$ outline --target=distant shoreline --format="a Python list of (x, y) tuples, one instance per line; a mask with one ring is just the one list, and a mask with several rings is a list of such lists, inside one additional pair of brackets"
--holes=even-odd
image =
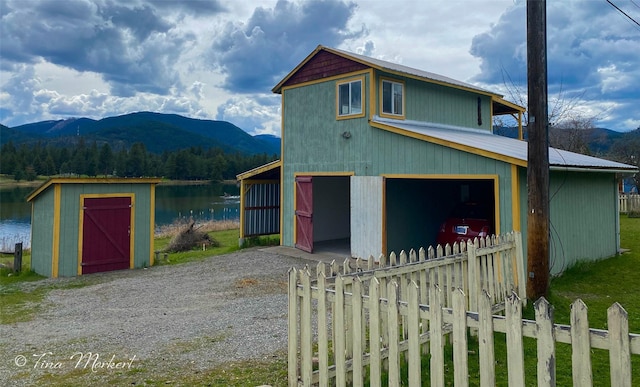
[[(207, 180), (162, 180), (158, 185), (205, 185), (214, 183), (227, 184), (236, 184), (236, 180), (225, 180), (221, 181)], [(49, 179), (40, 179), (32, 181), (21, 181), (17, 182), (14, 180), (7, 178), (0, 178), (0, 188), (6, 188), (29, 187), (36, 188), (38, 187)]]

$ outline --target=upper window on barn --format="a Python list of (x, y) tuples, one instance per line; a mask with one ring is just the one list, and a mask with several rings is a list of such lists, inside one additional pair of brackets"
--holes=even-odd
[(396, 118), (404, 118), (404, 84), (400, 82), (383, 79), (381, 81), (381, 116), (390, 116)]
[(363, 101), (363, 77), (346, 81), (337, 82), (337, 119), (360, 117), (364, 116)]

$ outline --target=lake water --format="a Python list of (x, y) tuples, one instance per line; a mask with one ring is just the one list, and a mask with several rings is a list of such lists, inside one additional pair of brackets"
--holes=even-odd
[[(156, 185), (156, 210), (155, 215), (156, 227), (173, 223), (177, 220), (185, 220), (191, 217), (197, 221), (220, 220), (234, 220), (239, 219), (239, 188), (234, 184), (227, 184), (214, 183), (198, 185)], [(26, 197), (35, 189), (32, 187), (0, 188), (0, 250), (12, 250), (15, 243), (22, 242), (24, 248), (29, 248), (30, 242), (31, 204), (26, 202)], [(224, 198), (225, 194), (230, 195), (232, 198)]]

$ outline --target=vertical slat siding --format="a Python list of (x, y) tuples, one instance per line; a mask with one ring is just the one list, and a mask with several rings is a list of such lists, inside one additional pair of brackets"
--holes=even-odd
[(280, 183), (259, 183), (257, 184), (252, 184), (245, 196), (245, 208), (240, 210), (245, 211), (244, 236), (264, 235), (280, 233)]
[(370, 256), (377, 257), (382, 253), (382, 235), (383, 207), (382, 189), (383, 179), (381, 176), (350, 176), (350, 203), (351, 235), (350, 239), (351, 249), (351, 256), (368, 260)]
[(554, 252), (551, 258), (554, 263), (550, 269), (552, 275), (558, 274), (578, 260), (582, 260), (588, 257), (593, 260), (610, 257), (617, 253), (617, 244), (616, 225), (618, 214), (616, 210), (616, 203), (618, 196), (613, 174), (597, 173), (584, 173), (553, 171), (550, 176), (550, 192), (554, 193), (553, 198), (550, 203), (551, 223), (553, 227), (552, 243), (562, 242), (563, 249)]

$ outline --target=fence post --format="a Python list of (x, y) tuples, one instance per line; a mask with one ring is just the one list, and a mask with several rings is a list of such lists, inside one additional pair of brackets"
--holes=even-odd
[(610, 347), (609, 351), (610, 359), (611, 381), (611, 386), (631, 387), (632, 382), (630, 352), (628, 319), (628, 315), (626, 311), (620, 304), (616, 302), (607, 310), (610, 342)]
[(369, 333), (370, 347), (370, 387), (379, 387), (381, 383), (381, 363), (380, 359), (381, 347), (380, 306), (380, 283), (377, 278), (373, 277), (370, 282), (369, 289), (369, 323), (370, 329)]
[(388, 383), (389, 387), (399, 387), (401, 379), (400, 361), (399, 342), (399, 331), (398, 333), (399, 324), (398, 313), (399, 315), (398, 304), (398, 286), (396, 282), (390, 282), (387, 286), (387, 296), (388, 298), (387, 305), (389, 338), (388, 351)]
[(581, 299), (577, 299), (571, 306), (570, 318), (571, 326), (572, 368), (573, 382), (574, 386), (583, 386), (588, 387), (592, 386), (592, 371), (590, 354), (591, 350), (590, 343), (589, 325), (587, 313), (587, 307)]
[(289, 270), (289, 287), (288, 291), (289, 295), (288, 300), (288, 383), (290, 387), (298, 387), (298, 367), (297, 356), (298, 352), (297, 331), (298, 302), (297, 291), (297, 271), (294, 267)]
[(454, 385), (463, 387), (468, 386), (469, 382), (468, 361), (468, 351), (469, 351), (467, 339), (467, 320), (465, 296), (461, 289), (457, 288), (452, 295), (453, 317), (453, 329), (452, 333), (453, 339), (454, 382)]
[(335, 286), (334, 319), (333, 324), (335, 331), (334, 354), (334, 363), (336, 367), (336, 386), (339, 387), (346, 386), (346, 345), (344, 313), (345, 304), (344, 285), (342, 276), (335, 277)]
[(13, 269), (15, 273), (19, 273), (21, 272), (22, 262), (22, 251), (23, 245), (21, 241), (20, 243), (16, 243), (14, 249), (14, 262)]
[(444, 386), (444, 356), (443, 327), (442, 294), (440, 288), (435, 282), (435, 271), (430, 272), (429, 305), (430, 323), (429, 323), (431, 359), (430, 360), (430, 381), (432, 386)]
[(408, 382), (410, 386), (421, 386), (421, 365), (420, 342), (419, 319), (420, 321), (420, 308), (418, 296), (418, 287), (415, 281), (412, 281), (408, 286), (408, 314), (407, 318), (408, 332), (408, 374), (409, 372)]
[(300, 361), (301, 367), (300, 374), (302, 379), (303, 385), (311, 385), (312, 375), (313, 370), (312, 367), (313, 360), (312, 359), (312, 323), (311, 304), (312, 306), (311, 292), (310, 275), (309, 271), (305, 269), (300, 271), (301, 274), (302, 294), (300, 310)]
[(522, 303), (518, 296), (514, 292), (505, 300), (506, 330), (507, 356), (508, 381), (508, 385), (521, 386), (525, 386), (524, 371), (524, 353), (523, 340), (522, 317)]
[(352, 318), (350, 322), (352, 332), (353, 330), (352, 343), (352, 368), (353, 381), (352, 385), (358, 387), (363, 385), (363, 363), (362, 359), (363, 353), (363, 345), (361, 332), (362, 322), (362, 308), (363, 304), (362, 299), (362, 283), (360, 277), (355, 277), (353, 281), (351, 302), (352, 312)]
[(493, 320), (490, 297), (485, 291), (479, 298), (478, 306), (479, 308), (478, 312), (479, 326), (478, 332), (479, 352), (480, 378), (480, 386), (496, 386), (495, 367), (495, 354), (494, 333)]
[(326, 278), (324, 270), (317, 275), (318, 297), (317, 307), (318, 329), (318, 359), (319, 381), (319, 385), (328, 385), (328, 349), (327, 316), (328, 316), (327, 309), (326, 282)]
[(518, 282), (518, 295), (523, 302), (523, 306), (526, 306), (527, 299), (526, 290), (525, 266), (524, 260), (522, 242), (522, 234), (519, 232), (515, 232), (515, 238), (516, 252), (515, 256), (516, 258), (516, 263)]
[(537, 363), (538, 379), (538, 386), (543, 387), (549, 387), (556, 386), (556, 366), (555, 362), (556, 356), (555, 351), (554, 322), (554, 309), (543, 296), (534, 302), (535, 314), (537, 329), (537, 345), (538, 359)]
[(479, 271), (477, 259), (476, 255), (476, 251), (477, 247), (474, 242), (468, 240), (467, 244), (468, 270), (469, 274), (468, 278), (469, 282), (468, 288), (469, 294), (469, 310), (474, 312), (478, 311), (478, 289), (480, 284), (479, 277)]

